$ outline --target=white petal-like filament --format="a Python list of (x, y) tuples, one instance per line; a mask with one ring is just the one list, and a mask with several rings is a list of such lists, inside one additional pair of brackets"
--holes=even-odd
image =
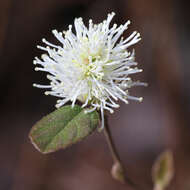
[(113, 108), (117, 108), (120, 106), (115, 102), (121, 100), (127, 104), (129, 99), (138, 101), (142, 101), (142, 98), (133, 97), (128, 94), (128, 89), (134, 86), (144, 86), (147, 84), (138, 81), (134, 81), (128, 76), (143, 71), (136, 67), (135, 56), (134, 50), (132, 53), (127, 50), (127, 48), (137, 43), (141, 39), (139, 33), (135, 31), (128, 38), (124, 39), (121, 37), (125, 30), (127, 30), (130, 21), (118, 27), (115, 23), (110, 27), (111, 21), (116, 13), (112, 13), (101, 23), (97, 24), (93, 24), (92, 20), (89, 20), (89, 24), (87, 28), (83, 22), (82, 18), (75, 19), (74, 23), (75, 33), (72, 32), (72, 26), (70, 25), (68, 31), (60, 32), (56, 30), (51, 31), (60, 43), (60, 45), (55, 45), (49, 42), (45, 39), (42, 39), (43, 44), (44, 42), (46, 47), (36, 46), (47, 53), (41, 56), (41, 59), (35, 57), (34, 64), (39, 66), (34, 69), (37, 71), (43, 71), (49, 73), (46, 77), (50, 80), (50, 84), (46, 85), (42, 85), (34, 84), (35, 87), (49, 89), (44, 93), (47, 95), (52, 95), (60, 98), (57, 102), (56, 107), (59, 107), (70, 101), (72, 102), (72, 106), (74, 106), (77, 100), (82, 101), (82, 107), (91, 107), (85, 112), (90, 112), (97, 109), (100, 110), (102, 121), (102, 129), (104, 126), (104, 110), (107, 110), (113, 113)]

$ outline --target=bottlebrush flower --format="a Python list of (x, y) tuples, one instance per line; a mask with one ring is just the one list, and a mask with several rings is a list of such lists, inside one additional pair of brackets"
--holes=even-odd
[(45, 92), (46, 95), (52, 95), (60, 98), (59, 99), (55, 107), (59, 107), (71, 100), (73, 107), (77, 99), (82, 103), (82, 107), (89, 107), (88, 113), (95, 110), (100, 110), (102, 121), (102, 129), (104, 126), (104, 110), (109, 110), (112, 114), (114, 108), (118, 108), (119, 106), (116, 101), (121, 100), (127, 104), (129, 99), (133, 100), (142, 101), (142, 98), (133, 97), (129, 95), (128, 89), (134, 86), (145, 85), (147, 84), (136, 81), (135, 83), (129, 75), (143, 71), (136, 67), (135, 56), (134, 51), (130, 52), (126, 49), (136, 43), (141, 39), (139, 33), (135, 31), (129, 37), (125, 39), (121, 36), (131, 22), (129, 21), (118, 27), (115, 23), (110, 28), (110, 23), (115, 14), (116, 13), (112, 13), (101, 23), (97, 24), (93, 24), (92, 20), (89, 20), (89, 25), (87, 28), (83, 23), (82, 18), (75, 19), (74, 23), (75, 33), (72, 32), (72, 26), (70, 25), (68, 30), (63, 32), (57, 32), (57, 30), (51, 31), (61, 44), (59, 45), (55, 45), (43, 39), (43, 41), (48, 47), (36, 46), (48, 53), (41, 55), (41, 59), (35, 58), (34, 63), (42, 66), (34, 68), (37, 71), (43, 71), (49, 73), (47, 77), (50, 81), (50, 85), (44, 85), (34, 84), (35, 87), (42, 88), (47, 88), (50, 90)]

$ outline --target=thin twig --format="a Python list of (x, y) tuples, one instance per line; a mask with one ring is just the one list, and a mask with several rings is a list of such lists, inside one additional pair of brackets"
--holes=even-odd
[[(135, 189), (137, 190), (137, 185), (129, 179), (126, 175), (125, 169), (121, 161), (115, 145), (113, 141), (113, 140), (110, 129), (109, 128), (108, 119), (106, 115), (105, 114), (105, 119), (104, 134), (106, 138), (109, 148), (111, 152), (112, 157), (114, 161), (114, 165), (112, 166), (116, 165), (114, 166), (119, 166), (120, 169), (120, 172), (123, 172), (119, 174), (124, 175), (122, 176), (123, 178), (123, 182), (127, 182), (130, 185)], [(112, 174), (113, 176), (113, 173)]]
[(111, 132), (109, 128), (107, 116), (105, 116), (105, 121), (104, 134), (106, 138), (107, 142), (111, 152), (114, 162), (119, 162), (122, 166), (121, 161), (119, 155), (117, 151), (114, 143), (112, 137)]

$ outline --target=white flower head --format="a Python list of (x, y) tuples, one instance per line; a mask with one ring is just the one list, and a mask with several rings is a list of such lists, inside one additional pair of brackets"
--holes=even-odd
[(101, 111), (102, 124), (101, 128), (104, 128), (104, 110), (109, 110), (112, 114), (114, 108), (118, 108), (120, 106), (116, 103), (119, 99), (127, 104), (129, 99), (140, 101), (142, 101), (142, 98), (133, 97), (129, 95), (128, 89), (133, 86), (144, 85), (147, 84), (136, 81), (135, 83), (129, 75), (143, 71), (137, 68), (136, 65), (134, 51), (132, 53), (127, 50), (127, 48), (137, 43), (141, 39), (139, 33), (135, 31), (129, 37), (125, 39), (121, 37), (121, 36), (131, 22), (129, 21), (124, 24), (117, 27), (116, 23), (110, 26), (110, 22), (116, 13), (112, 13), (101, 23), (97, 24), (93, 24), (92, 20), (89, 20), (89, 25), (87, 28), (84, 24), (82, 18), (75, 19), (74, 23), (75, 33), (72, 32), (72, 26), (70, 25), (68, 30), (63, 32), (57, 32), (57, 30), (51, 31), (61, 44), (59, 46), (52, 44), (44, 39), (42, 41), (48, 46), (46, 47), (36, 46), (48, 53), (42, 55), (41, 59), (35, 58), (34, 63), (42, 66), (34, 68), (37, 71), (44, 71), (48, 73), (47, 77), (50, 81), (50, 85), (42, 85), (34, 84), (35, 87), (43, 88), (47, 88), (50, 90), (45, 92), (46, 95), (52, 95), (60, 98), (59, 99), (55, 107), (59, 107), (71, 100), (73, 107), (77, 99), (82, 103), (82, 107), (89, 107), (88, 113), (97, 109)]

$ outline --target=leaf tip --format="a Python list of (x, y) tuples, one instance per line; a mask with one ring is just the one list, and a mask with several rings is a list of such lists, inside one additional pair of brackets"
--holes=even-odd
[(173, 153), (169, 150), (167, 150), (162, 153), (161, 154), (156, 160), (152, 168), (152, 177), (154, 184), (155, 189), (164, 190), (170, 183), (174, 175), (174, 166)]
[(40, 152), (43, 153), (38, 146), (34, 141), (32, 137), (31, 133), (30, 131), (28, 138), (29, 136), (30, 141), (35, 148)]

